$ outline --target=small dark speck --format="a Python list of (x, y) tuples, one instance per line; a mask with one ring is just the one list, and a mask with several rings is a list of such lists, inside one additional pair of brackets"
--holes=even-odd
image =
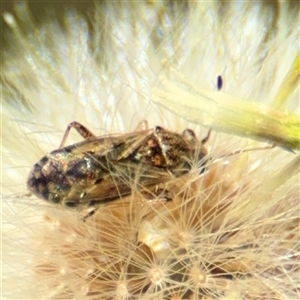
[(220, 90), (222, 89), (223, 84), (223, 80), (221, 75), (220, 74), (217, 78), (217, 89)]

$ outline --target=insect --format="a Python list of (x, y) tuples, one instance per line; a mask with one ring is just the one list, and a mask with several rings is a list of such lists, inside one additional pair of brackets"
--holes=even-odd
[[(97, 137), (81, 124), (77, 122), (70, 123), (66, 131), (59, 149), (53, 151), (45, 156), (32, 167), (27, 183), (27, 187), (34, 195), (47, 201), (69, 207), (92, 206), (103, 204), (132, 193), (133, 185), (139, 190), (160, 184), (183, 175), (190, 171), (193, 164), (196, 160), (204, 171), (207, 152), (203, 145), (208, 139), (209, 135), (199, 143), (196, 138), (195, 133), (189, 129), (185, 129), (181, 135), (158, 126), (148, 130), (147, 121), (143, 121), (145, 129), (122, 135), (110, 135)], [(63, 147), (72, 127), (85, 139), (81, 142)]]

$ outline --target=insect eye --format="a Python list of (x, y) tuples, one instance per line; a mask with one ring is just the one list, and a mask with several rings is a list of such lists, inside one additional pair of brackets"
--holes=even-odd
[(164, 128), (160, 127), (161, 126), (156, 126), (155, 128), (155, 132), (156, 134), (160, 134), (164, 132)]
[(185, 129), (182, 134), (183, 138), (186, 140), (191, 142), (195, 142), (196, 140), (196, 136), (194, 132), (195, 131), (193, 131), (189, 129)]

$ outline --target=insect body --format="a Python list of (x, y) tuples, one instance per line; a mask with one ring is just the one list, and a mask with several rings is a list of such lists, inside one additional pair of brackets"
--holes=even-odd
[(168, 131), (158, 126), (154, 128), (122, 135), (112, 136), (96, 137), (83, 126), (76, 121), (69, 125), (63, 140), (63, 144), (71, 127), (73, 127), (86, 138), (84, 141), (52, 151), (35, 164), (31, 170), (27, 184), (29, 190), (38, 197), (53, 203), (59, 203), (68, 207), (91, 206), (108, 202), (126, 195), (131, 194), (133, 185), (139, 190), (145, 187), (149, 187), (166, 182), (172, 178), (176, 178), (190, 171), (192, 163), (196, 160), (203, 166), (205, 162), (204, 158), (207, 153), (202, 143), (198, 142), (193, 131), (187, 129), (183, 131), (182, 135)]

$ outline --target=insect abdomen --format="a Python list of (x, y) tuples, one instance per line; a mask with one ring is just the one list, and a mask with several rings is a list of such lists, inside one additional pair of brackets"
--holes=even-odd
[[(84, 188), (91, 184), (91, 182), (95, 183), (99, 182), (106, 172), (103, 169), (104, 166), (101, 167), (100, 162), (90, 155), (86, 154), (76, 155), (72, 155), (67, 147), (63, 149), (55, 150), (43, 158), (37, 163), (33, 167), (31, 171), (27, 182), (27, 186), (30, 191), (38, 197), (54, 203), (62, 203), (63, 199), (68, 198), (76, 189), (77, 198), (79, 199), (80, 194), (84, 192)], [(74, 200), (72, 206), (75, 206)]]
[(59, 161), (51, 159), (51, 153), (43, 158), (37, 163), (33, 167), (31, 171), (27, 182), (27, 186), (30, 191), (38, 197), (43, 199), (48, 200), (54, 203), (60, 203), (61, 199), (61, 192), (65, 192), (68, 193), (71, 187), (66, 177), (62, 174), (61, 165)]

